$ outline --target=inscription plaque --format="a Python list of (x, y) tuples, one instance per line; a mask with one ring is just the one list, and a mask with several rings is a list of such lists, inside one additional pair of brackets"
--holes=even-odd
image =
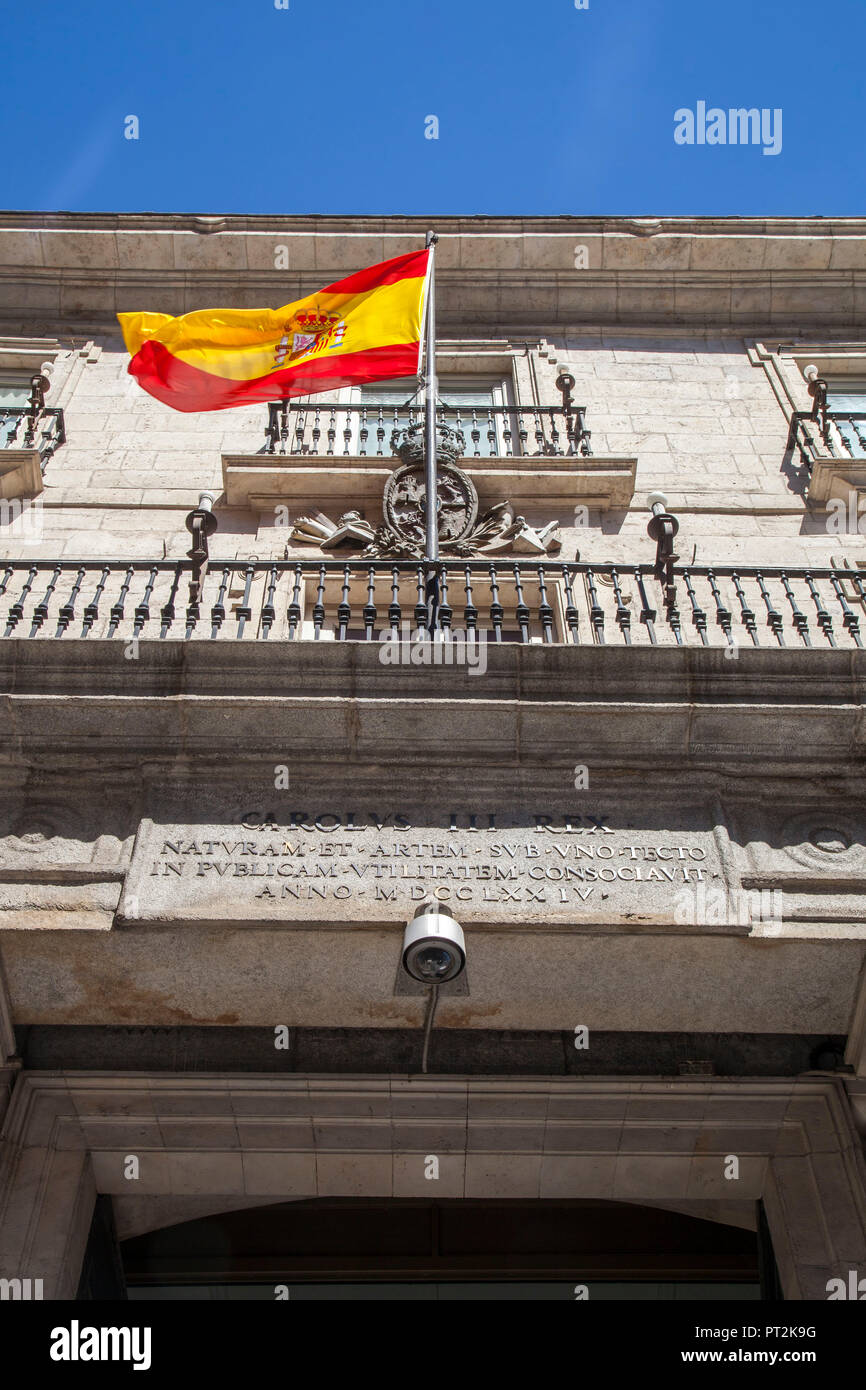
[(431, 824), (418, 824), (410, 813), (301, 812), (250, 812), (239, 823), (140, 824), (120, 913), (128, 921), (193, 919), (204, 922), (288, 922), (379, 925), (408, 918), (423, 899), (439, 901), (464, 923), (553, 924), (655, 922), (667, 928), (682, 920), (683, 893), (699, 897), (723, 882), (719, 852), (711, 826), (644, 826), (599, 813), (555, 814), (452, 813)]

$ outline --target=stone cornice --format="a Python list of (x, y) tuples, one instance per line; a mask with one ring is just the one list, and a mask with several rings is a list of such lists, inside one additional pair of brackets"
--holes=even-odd
[(443, 234), (505, 233), (579, 231), (594, 232), (618, 231), (645, 238), (669, 231), (732, 235), (764, 235), (813, 236), (866, 235), (866, 217), (636, 216), (618, 216), (438, 214), (417, 215), (309, 214), (257, 214), (170, 212), (85, 212), (26, 210), (0, 210), (0, 228), (88, 231), (187, 231), (206, 235), (220, 232), (273, 231), (287, 228), (294, 231), (370, 234), (393, 232), (422, 236), (431, 227)]
[(285, 643), (276, 662), (272, 642), (144, 642), (132, 681), (118, 641), (71, 640), (52, 646), (46, 661), (46, 642), (11, 639), (0, 645), (0, 697), (8, 755), (34, 768), (53, 766), (58, 755), (114, 762), (236, 759), (239, 746), (249, 758), (281, 756), (319, 761), (322, 766), (390, 761), (396, 745), (406, 766), (436, 762), (446, 745), (451, 759), (462, 767), (505, 768), (574, 764), (576, 742), (594, 749), (594, 766), (737, 768), (743, 778), (783, 763), (787, 774), (839, 776), (862, 764), (866, 743), (863, 714), (866, 655), (860, 651), (742, 651), (735, 662), (726, 660), (723, 649), (575, 647), (491, 647), (483, 679), (458, 668), (405, 667), (396, 681), (392, 669), (379, 661), (378, 644)]
[(866, 219), (515, 218), (499, 217), (204, 217), (185, 215), (0, 213), (0, 331), (23, 333), (116, 331), (115, 313), (145, 307), (178, 314), (218, 300), (240, 306), (288, 302), (364, 265), (417, 248), (431, 222), (441, 234), (437, 254), (440, 328), (498, 331), (610, 324), (633, 326), (652, 324), (711, 325), (745, 333), (795, 334), (816, 329), (856, 335), (866, 320)]

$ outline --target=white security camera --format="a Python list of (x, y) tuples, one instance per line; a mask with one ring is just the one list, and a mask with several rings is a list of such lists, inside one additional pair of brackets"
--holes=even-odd
[(423, 984), (440, 984), (455, 978), (464, 970), (466, 957), (464, 935), (459, 923), (436, 903), (425, 902), (419, 905), (413, 918), (408, 922), (404, 933), (402, 963), (408, 974)]

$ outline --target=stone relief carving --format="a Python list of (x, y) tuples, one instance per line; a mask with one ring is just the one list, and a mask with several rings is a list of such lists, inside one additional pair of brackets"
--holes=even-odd
[[(424, 547), (426, 516), (426, 487), (424, 462), (413, 460), (397, 468), (386, 482), (383, 498), (383, 510), (386, 528), (398, 542)], [(437, 506), (440, 543), (443, 547), (456, 546), (469, 538), (478, 514), (478, 495), (468, 476), (451, 462), (440, 462), (438, 469)]]
[(351, 510), (340, 515), (339, 521), (335, 523), (322, 513), (317, 511), (310, 516), (300, 516), (291, 531), (291, 539), (318, 545), (324, 550), (337, 549), (340, 545), (349, 544), (354, 546), (365, 545), (374, 539), (374, 529), (357, 510)]
[[(366, 539), (365, 547), (360, 553), (360, 558), (422, 557), (425, 549), (422, 524), (417, 515), (410, 516), (406, 525), (401, 518), (375, 529), (356, 512), (344, 513), (336, 524), (319, 512), (299, 518), (290, 534), (291, 540), (318, 545), (324, 550), (333, 550), (342, 545), (358, 548)], [(451, 554), (462, 557), (503, 552), (533, 556), (554, 555), (561, 549), (561, 537), (558, 523), (554, 520), (541, 527), (534, 527), (521, 515), (516, 515), (512, 502), (505, 500), (488, 510), (465, 536), (452, 537), (440, 535), (440, 550), (445, 555)]]
[[(290, 534), (290, 540), (318, 545), (325, 551), (345, 545), (361, 550), (361, 558), (422, 557), (425, 550), (426, 510), (426, 486), (422, 434), (415, 428), (394, 432), (392, 443), (403, 461), (386, 480), (383, 496), (383, 524), (376, 529), (356, 510), (344, 512), (336, 523), (320, 512), (298, 518)], [(471, 478), (455, 464), (464, 444), (462, 434), (440, 425), (437, 434), (439, 544), (442, 554), (466, 557), (503, 552), (536, 556), (556, 554), (562, 546), (558, 523), (554, 520), (539, 528), (530, 524), (507, 499), (494, 505), (479, 518), (479, 497)]]
[(132, 846), (132, 835), (123, 836), (104, 832), (100, 826), (87, 824), (80, 807), (56, 803), (33, 801), (28, 806), (10, 809), (0, 821), (0, 870), (26, 868), (38, 869), (88, 867), (114, 870), (128, 862)]
[(747, 813), (741, 808), (731, 813), (729, 830), (733, 841), (742, 845), (745, 872), (771, 875), (793, 873), (800, 878), (826, 882), (829, 892), (834, 880), (849, 882), (861, 878), (866, 892), (866, 821), (856, 812), (846, 807), (836, 808), (831, 806), (797, 811), (779, 821), (766, 812)]
[(866, 870), (866, 847), (863, 842), (864, 826), (855, 824), (850, 816), (842, 812), (816, 810), (812, 813), (800, 814), (788, 820), (781, 829), (786, 842), (785, 853), (797, 863), (805, 867), (843, 875), (847, 872), (861, 874)]
[(484, 553), (491, 553), (501, 550), (509, 550), (519, 554), (540, 555), (557, 553), (561, 547), (561, 538), (558, 523), (554, 520), (541, 527), (532, 527), (522, 515), (516, 515), (511, 502), (506, 500), (490, 509), (481, 519), (473, 534), (477, 549)]
[(79, 786), (68, 804), (35, 800), (27, 806), (7, 807), (0, 822), (0, 930), (61, 930), (108, 931), (112, 928), (125, 874), (132, 854), (133, 834), (122, 837), (115, 830), (129, 825), (129, 816), (120, 808), (117, 815), (93, 808)]

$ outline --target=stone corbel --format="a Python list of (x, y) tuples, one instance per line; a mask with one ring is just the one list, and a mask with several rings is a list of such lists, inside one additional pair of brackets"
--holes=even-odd
[(828, 504), (831, 500), (842, 500), (847, 509), (850, 505), (855, 517), (861, 517), (866, 509), (866, 459), (843, 457), (817, 457), (813, 460), (808, 496), (812, 503)]
[(31, 449), (0, 450), (0, 500), (23, 500), (35, 498), (43, 492), (43, 482), (39, 451)]

